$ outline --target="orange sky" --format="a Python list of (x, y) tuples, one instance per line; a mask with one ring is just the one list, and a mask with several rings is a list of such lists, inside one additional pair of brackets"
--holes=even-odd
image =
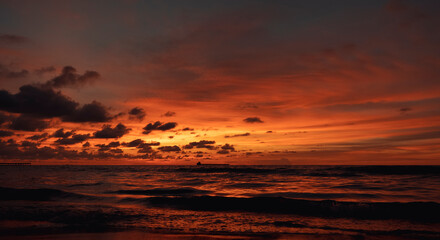
[(432, 1), (354, 1), (334, 3), (319, 0), (313, 3), (276, 1), (267, 2), (247, 1), (222, 2), (186, 1), (157, 2), (153, 1), (109, 1), (105, 6), (90, 1), (1, 1), (0, 8), (0, 150), (0, 161), (32, 161), (37, 164), (194, 164), (199, 161), (206, 163), (263, 164), (440, 164), (440, 89), (439, 4)]

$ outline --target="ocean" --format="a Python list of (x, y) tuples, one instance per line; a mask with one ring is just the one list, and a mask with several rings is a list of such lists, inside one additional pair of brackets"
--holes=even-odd
[(29, 166), (0, 166), (0, 236), (22, 236), (63, 233), (139, 231), (152, 233), (193, 234), (206, 234), (222, 236), (248, 236), (274, 239), (278, 238), (287, 239), (300, 235), (310, 237), (327, 236), (331, 239), (440, 239), (440, 166), (202, 166), (42, 166), (33, 165)]

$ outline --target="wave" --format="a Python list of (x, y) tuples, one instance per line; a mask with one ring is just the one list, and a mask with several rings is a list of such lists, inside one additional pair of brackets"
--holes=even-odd
[(85, 183), (73, 184), (67, 186), (69, 187), (81, 187), (94, 186), (98, 186), (104, 184), (101, 182), (98, 182), (94, 183)]
[(138, 195), (160, 196), (178, 196), (195, 195), (199, 195), (212, 193), (212, 191), (202, 190), (197, 189), (193, 188), (153, 188), (155, 189), (141, 190), (137, 189), (133, 190), (120, 190), (112, 192), (111, 193), (123, 194)]
[(301, 166), (283, 167), (249, 166), (207, 167), (199, 167), (192, 166), (188, 167), (180, 167), (175, 169), (171, 168), (161, 169), (164, 171), (199, 173), (223, 173), (264, 174), (280, 174), (304, 176), (325, 177), (354, 177), (368, 175), (440, 175), (440, 166), (335, 166), (337, 167), (329, 166), (315, 166), (306, 168)]
[(159, 207), (198, 211), (229, 211), (288, 214), (319, 217), (332, 218), (375, 219), (398, 219), (429, 222), (440, 222), (440, 204), (433, 202), (413, 202), (407, 203), (395, 202), (391, 203), (379, 202), (345, 202), (330, 200), (324, 200), (320, 201), (310, 200), (293, 199), (278, 197), (263, 197), (241, 198), (229, 197), (207, 196), (196, 196), (194, 197), (154, 197), (143, 199), (148, 204), (152, 206)]
[(15, 200), (41, 201), (45, 201), (56, 200), (63, 198), (78, 199), (93, 199), (96, 197), (91, 196), (74, 193), (64, 191), (55, 189), (44, 188), (36, 189), (20, 189), (12, 188), (0, 187), (0, 200), (6, 201)]

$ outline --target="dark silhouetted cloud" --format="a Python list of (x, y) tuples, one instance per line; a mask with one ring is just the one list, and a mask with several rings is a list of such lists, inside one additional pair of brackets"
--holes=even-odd
[(99, 147), (99, 151), (108, 151), (114, 148), (116, 148), (120, 146), (121, 145), (119, 141), (113, 141), (115, 142), (111, 142), (108, 144), (96, 144), (95, 146)]
[(37, 141), (44, 140), (48, 138), (49, 136), (49, 134), (47, 133), (41, 133), (43, 134), (39, 134), (33, 135), (32, 136), (25, 138), (27, 139)]
[(147, 134), (148, 134), (155, 130), (165, 131), (168, 130), (175, 128), (177, 125), (177, 123), (175, 122), (162, 123), (159, 121), (154, 122), (156, 123), (150, 123), (142, 129), (146, 130), (142, 133)]
[(35, 73), (39, 75), (41, 75), (47, 73), (53, 72), (57, 69), (54, 68), (56, 67), (50, 66), (46, 67), (42, 67), (38, 69), (34, 70)]
[(10, 70), (9, 68), (1, 64), (0, 65), (0, 79), (14, 79), (27, 77), (29, 73), (28, 71), (24, 69), (17, 71)]
[(194, 128), (193, 128), (186, 127), (181, 130), (183, 131), (194, 131)]
[(235, 151), (235, 150), (234, 146), (227, 143), (225, 144), (222, 146), (221, 145), (221, 149), (226, 150)]
[(77, 109), (70, 114), (63, 117), (63, 120), (69, 122), (106, 122), (112, 119), (113, 117), (108, 111), (106, 107), (100, 103), (96, 101), (91, 102), (93, 103), (83, 105), (81, 108)]
[(5, 130), (0, 130), (0, 137), (6, 137), (13, 136), (14, 134), (14, 132)]
[(90, 138), (90, 134), (74, 134), (70, 137), (66, 138), (61, 138), (55, 141), (56, 144), (61, 145), (71, 145), (75, 144), (80, 143)]
[(171, 111), (169, 111), (164, 114), (162, 115), (166, 117), (171, 117), (176, 115), (176, 113)]
[(211, 144), (215, 144), (215, 141), (202, 140), (198, 142), (192, 142), (182, 147), (185, 149), (191, 149), (195, 147), (196, 148), (204, 148), (209, 149), (211, 150), (216, 148)]
[(223, 149), (216, 152), (219, 154), (229, 154), (230, 153), (229, 150), (228, 150)]
[(45, 129), (49, 127), (50, 126), (49, 122), (42, 120), (29, 116), (24, 115), (20, 115), (20, 116), (14, 119), (9, 127), (9, 128), (14, 130), (31, 131), (40, 131)]
[(109, 125), (104, 125), (102, 128), (102, 130), (100, 130), (94, 133), (94, 137), (97, 138), (119, 138), (128, 133), (131, 129), (127, 128), (126, 126), (120, 123), (118, 125), (113, 128)]
[(404, 108), (399, 109), (400, 112), (405, 113), (411, 111), (412, 109), (408, 107), (404, 107)]
[(59, 138), (67, 138), (71, 136), (72, 134), (73, 136), (73, 131), (66, 131), (65, 133), (63, 128), (62, 128), (60, 129), (59, 129), (52, 134), (52, 137)]
[(145, 111), (144, 110), (144, 109), (137, 107), (136, 107), (132, 109), (127, 113), (129, 113), (129, 117), (132, 119), (137, 119), (141, 121), (143, 120), (146, 115)]
[(36, 115), (44, 117), (58, 117), (72, 114), (76, 109), (79, 104), (73, 101), (59, 92), (55, 92), (52, 88), (42, 88), (37, 86), (25, 85), (20, 88), (18, 93), (13, 95), (5, 90), (0, 90), (0, 110), (17, 113), (24, 113)]
[(132, 141), (127, 143), (123, 143), (122, 145), (128, 147), (137, 147), (142, 144), (146, 142), (145, 141), (141, 139), (136, 139)]
[(263, 123), (263, 121), (258, 117), (249, 117), (243, 120), (243, 121), (247, 123)]
[(52, 88), (73, 87), (79, 87), (92, 82), (100, 78), (100, 74), (98, 72), (94, 71), (86, 71), (83, 75), (79, 74), (76, 73), (76, 69), (75, 68), (70, 66), (67, 66), (63, 68), (61, 75), (58, 76), (47, 82), (46, 82), (45, 86), (54, 87)]
[(225, 138), (229, 138), (240, 137), (248, 136), (251, 134), (249, 133), (244, 133), (242, 134), (229, 135), (225, 135)]
[(179, 147), (175, 145), (173, 146), (167, 146), (159, 147), (158, 149), (163, 152), (177, 152), (181, 151), (180, 147)]

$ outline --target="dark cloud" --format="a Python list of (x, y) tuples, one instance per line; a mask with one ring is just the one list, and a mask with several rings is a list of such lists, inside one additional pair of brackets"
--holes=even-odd
[(46, 67), (42, 67), (38, 69), (34, 70), (35, 73), (39, 75), (41, 75), (47, 73), (53, 72), (57, 69), (54, 68), (56, 67), (50, 66)]
[(61, 117), (63, 121), (74, 122), (105, 122), (110, 120), (113, 118), (110, 114), (105, 106), (95, 100), (91, 104), (86, 104), (79, 108), (79, 104), (61, 93), (60, 91), (54, 91), (52, 88), (34, 85), (23, 85), (17, 94), (11, 94), (5, 90), (0, 90), (0, 110), (16, 113), (25, 113), (44, 118)]
[(52, 89), (29, 85), (25, 85), (20, 88), (18, 93), (13, 95), (5, 90), (0, 90), (0, 110), (17, 113), (24, 113), (36, 115), (43, 117), (58, 117), (72, 114), (76, 109), (79, 104), (73, 101), (59, 92), (56, 92)]
[(47, 133), (41, 133), (43, 134), (38, 134), (28, 137), (27, 138), (27, 139), (37, 141), (44, 140), (48, 138), (49, 136), (49, 134)]
[(405, 113), (411, 111), (412, 109), (408, 107), (403, 107), (405, 108), (401, 108), (399, 111), (403, 113)]
[(40, 131), (45, 129), (49, 127), (50, 125), (48, 121), (41, 120), (33, 117), (24, 115), (20, 115), (20, 116), (14, 119), (10, 125), (9, 128), (14, 130), (29, 131)]
[(45, 86), (54, 87), (52, 88), (73, 87), (79, 87), (92, 82), (100, 78), (100, 74), (98, 72), (94, 71), (86, 71), (83, 75), (79, 74), (76, 73), (76, 69), (75, 68), (70, 66), (67, 66), (63, 68), (61, 75), (58, 76), (47, 82), (46, 82)]
[(173, 146), (167, 146), (159, 147), (158, 149), (163, 152), (177, 152), (181, 151), (180, 147), (179, 147), (175, 145)]
[(74, 134), (70, 137), (66, 138), (61, 138), (55, 141), (56, 144), (61, 145), (71, 145), (83, 142), (90, 138), (90, 134)]
[(106, 145), (107, 144), (96, 144), (95, 146), (99, 147), (99, 151), (108, 151), (114, 148), (116, 148), (120, 146), (121, 145), (119, 141), (114, 141), (116, 142), (110, 142), (110, 143)]
[(263, 121), (258, 117), (249, 117), (243, 120), (243, 121), (247, 123), (263, 123)]
[(88, 148), (92, 145), (88, 142), (85, 143), (81, 146), (84, 148)]
[(142, 129), (146, 130), (142, 133), (147, 134), (148, 134), (155, 130), (165, 131), (168, 130), (175, 128), (177, 125), (177, 123), (175, 122), (162, 123), (159, 121), (154, 122), (156, 123), (150, 123)]
[(63, 119), (64, 121), (71, 122), (106, 122), (115, 117), (111, 116), (106, 107), (100, 103), (96, 101), (91, 102), (93, 103), (87, 104), (86, 104), (80, 108), (73, 111), (70, 115), (66, 115)]
[(94, 133), (94, 137), (97, 138), (119, 138), (128, 133), (131, 129), (127, 128), (126, 126), (120, 123), (118, 125), (113, 128), (109, 125), (104, 125), (102, 128), (102, 130), (100, 130)]
[(29, 39), (26, 37), (17, 35), (7, 34), (1, 34), (0, 37), (0, 41), (1, 43), (12, 44), (21, 44), (29, 42)]
[(212, 146), (212, 144), (215, 144), (215, 141), (202, 140), (198, 142), (192, 142), (182, 147), (185, 149), (191, 149), (195, 147), (196, 148), (202, 148), (211, 149), (209, 150), (215, 149), (215, 146)]
[(22, 147), (37, 147), (41, 144), (39, 143), (27, 141), (22, 141), (21, 144)]
[(244, 133), (242, 134), (229, 135), (225, 135), (225, 138), (242, 137), (244, 136), (248, 136), (251, 134), (249, 133)]
[(124, 153), (122, 149), (111, 149), (108, 151), (114, 154), (123, 154)]
[(153, 142), (145, 143), (145, 142), (140, 144), (136, 147), (139, 148), (143, 148), (153, 146), (159, 146), (160, 144), (160, 142)]
[(144, 140), (140, 139), (137, 139), (130, 142), (121, 144), (127, 147), (138, 147), (140, 145), (145, 143)]
[(193, 128), (186, 127), (181, 130), (183, 131), (194, 131), (194, 128)]
[(134, 118), (139, 120), (142, 121), (146, 115), (145, 111), (144, 110), (144, 109), (137, 107), (136, 107), (132, 109), (127, 113), (129, 113), (129, 117), (132, 119)]
[(14, 134), (14, 132), (5, 130), (0, 130), (0, 137), (6, 137), (13, 136)]
[(227, 143), (225, 144), (222, 146), (221, 145), (221, 149), (226, 150), (235, 151), (235, 150), (234, 146)]
[(230, 153), (229, 150), (222, 149), (222, 150), (216, 152), (219, 154), (229, 154)]
[(6, 122), (12, 119), (11, 116), (5, 114), (1, 112), (0, 113), (0, 125), (1, 125)]
[(24, 69), (17, 71), (10, 70), (9, 68), (1, 64), (0, 65), (0, 79), (4, 78), (5, 79), (14, 79), (27, 77), (29, 73), (28, 71)]
[(164, 114), (162, 115), (166, 117), (171, 117), (176, 115), (176, 113), (171, 111), (169, 111)]
[(66, 131), (65, 133), (63, 128), (62, 128), (60, 129), (59, 129), (52, 134), (52, 137), (59, 138), (67, 138), (71, 136), (72, 134), (73, 136), (73, 131)]
[(142, 147), (140, 147), (141, 145), (137, 148), (139, 148), (138, 153), (151, 153), (155, 152), (150, 145), (142, 145)]

